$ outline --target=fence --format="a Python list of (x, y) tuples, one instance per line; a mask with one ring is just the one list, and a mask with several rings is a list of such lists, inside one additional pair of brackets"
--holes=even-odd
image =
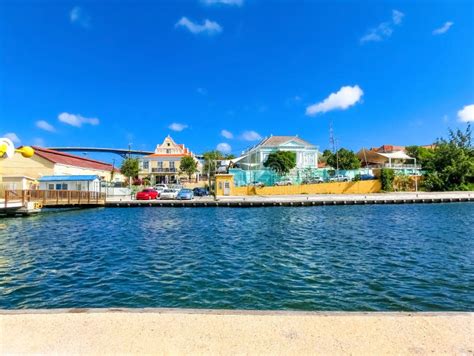
[(20, 202), (24, 204), (27, 202), (40, 202), (43, 206), (60, 205), (97, 205), (105, 203), (105, 193), (101, 193), (92, 191), (81, 191), (59, 190), (5, 190), (3, 192), (4, 206), (7, 207), (9, 202)]

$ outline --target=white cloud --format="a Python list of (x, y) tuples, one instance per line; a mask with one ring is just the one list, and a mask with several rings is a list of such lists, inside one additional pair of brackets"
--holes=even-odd
[(241, 139), (248, 141), (255, 141), (260, 140), (262, 139), (261, 135), (254, 131), (244, 131), (240, 137), (241, 137)]
[(220, 5), (218, 4), (229, 5), (242, 6), (244, 2), (244, 0), (201, 0), (201, 2), (207, 5)]
[(222, 131), (221, 129), (221, 135), (225, 138), (229, 139), (233, 139), (234, 136), (233, 136), (232, 132), (231, 132), (227, 130), (223, 129)]
[(474, 104), (472, 104), (470, 105), (464, 106), (463, 109), (459, 110), (457, 114), (460, 122), (474, 122)]
[(46, 121), (44, 120), (40, 120), (36, 122), (36, 126), (41, 129), (47, 131), (51, 132), (55, 132), (55, 128), (50, 124)]
[(230, 153), (232, 149), (230, 145), (227, 143), (219, 143), (216, 147), (217, 150), (223, 153)]
[(446, 33), (451, 27), (453, 24), (453, 22), (449, 21), (447, 22), (445, 22), (443, 26), (434, 30), (432, 33), (434, 35), (438, 35)]
[(370, 42), (376, 42), (381, 41), (391, 36), (393, 32), (393, 26), (397, 24), (397, 26), (401, 24), (402, 20), (405, 15), (401, 12), (397, 10), (392, 10), (392, 21), (383, 22), (376, 27), (369, 29), (365, 35), (359, 39), (361, 43)]
[(399, 25), (402, 21), (403, 17), (405, 16), (404, 13), (401, 12), (397, 10), (392, 10), (392, 20), (395, 25)]
[(70, 11), (69, 15), (70, 21), (72, 24), (76, 24), (81, 26), (85, 28), (89, 28), (90, 26), (90, 18), (84, 11), (81, 7), (77, 6), (76, 6)]
[(216, 34), (222, 32), (222, 27), (216, 22), (205, 19), (204, 23), (201, 25), (193, 22), (186, 17), (182, 17), (175, 25), (175, 27), (184, 27), (194, 34), (207, 33), (205, 34), (211, 35)]
[(177, 123), (173, 123), (169, 125), (168, 128), (174, 131), (180, 132), (181, 131), (182, 131), (188, 127), (188, 125), (184, 124)]
[(44, 139), (38, 137), (33, 139), (33, 145), (36, 146), (44, 147), (45, 146), (45, 142)]
[(328, 97), (321, 102), (311, 105), (306, 108), (306, 115), (312, 116), (320, 113), (324, 113), (333, 110), (339, 109), (344, 110), (355, 104), (360, 101), (361, 97), (363, 96), (363, 92), (361, 88), (357, 85), (353, 86), (354, 87), (348, 86), (341, 87), (339, 91), (335, 93), (331, 93)]
[(98, 125), (99, 123), (99, 119), (97, 118), (87, 118), (82, 116), (78, 114), (72, 114), (64, 112), (58, 115), (59, 122), (60, 121), (69, 125), (77, 127), (81, 127), (83, 124)]
[(17, 144), (21, 142), (20, 138), (15, 134), (16, 133), (11, 132), (3, 135), (3, 137), (10, 139), (14, 144)]

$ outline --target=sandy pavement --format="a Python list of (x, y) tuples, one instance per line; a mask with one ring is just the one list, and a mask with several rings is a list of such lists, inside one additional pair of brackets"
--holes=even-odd
[(52, 310), (0, 311), (0, 354), (32, 353), (79, 354), (189, 354), (196, 355), (203, 354), (224, 355), (235, 354), (290, 355), (339, 354), (371, 355), (392, 354), (449, 354), (474, 355), (474, 313), (339, 313), (233, 311), (172, 309), (101, 309), (79, 310)]

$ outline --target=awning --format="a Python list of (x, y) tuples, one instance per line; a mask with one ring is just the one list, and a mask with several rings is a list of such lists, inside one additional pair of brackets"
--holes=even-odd
[(414, 160), (414, 158), (409, 156), (402, 151), (394, 151), (396, 152), (384, 153), (378, 153), (378, 154), (387, 158), (394, 159), (405, 159)]
[(100, 178), (96, 175), (71, 175), (67, 176), (63, 175), (58, 175), (56, 176), (44, 176), (38, 179), (39, 182), (43, 182), (64, 181), (93, 181)]

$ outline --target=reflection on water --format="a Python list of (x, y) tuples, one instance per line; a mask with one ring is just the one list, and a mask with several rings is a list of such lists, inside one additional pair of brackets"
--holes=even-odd
[(0, 231), (0, 308), (129, 307), (178, 307), (254, 309), (347, 310), (473, 310), (474, 270), (474, 203), (423, 205), (345, 206), (294, 208), (284, 207), (243, 209), (221, 208), (149, 208), (81, 210), (41, 215), (29, 218), (3, 219), (7, 227)]

